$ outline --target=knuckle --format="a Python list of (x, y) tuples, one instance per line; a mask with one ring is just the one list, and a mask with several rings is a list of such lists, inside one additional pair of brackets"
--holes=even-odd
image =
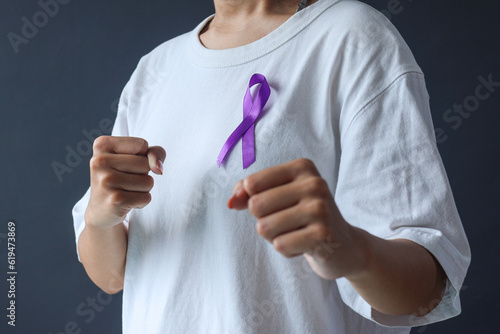
[(153, 187), (154, 185), (154, 178), (152, 176), (148, 175), (146, 175), (145, 184), (145, 185), (149, 192)]
[(244, 185), (243, 180), (239, 180), (234, 186), (233, 189), (233, 193), (236, 189), (244, 187)]
[(104, 155), (94, 155), (90, 160), (90, 168), (93, 169), (98, 169), (103, 168), (107, 166), (108, 160)]
[(136, 138), (135, 142), (138, 147), (140, 151), (143, 151), (148, 149), (149, 145), (147, 141), (148, 140), (146, 140), (142, 138)]
[(130, 205), (131, 207), (141, 209), (148, 205), (152, 200), (152, 197), (150, 193), (148, 192), (144, 192), (146, 193), (137, 193), (134, 197), (134, 199), (132, 203), (130, 203)]
[(313, 199), (309, 205), (309, 210), (310, 214), (314, 217), (320, 218), (326, 218), (328, 214), (328, 205), (324, 200), (320, 199)]
[(125, 197), (122, 193), (118, 191), (115, 191), (111, 193), (109, 197), (109, 201), (112, 206), (124, 206), (126, 202), (126, 198)]
[(286, 246), (280, 239), (276, 239), (274, 240), (273, 241), (273, 246), (275, 249), (275, 250), (284, 255), (287, 256)]
[(93, 143), (93, 147), (94, 151), (104, 150), (107, 146), (109, 141), (109, 136), (108, 136), (103, 135), (96, 138)]
[(105, 173), (101, 176), (100, 181), (100, 183), (102, 187), (107, 188), (111, 188), (115, 183), (116, 185), (116, 177), (111, 173)]
[(269, 231), (269, 226), (265, 221), (260, 219), (260, 220), (257, 221), (256, 228), (258, 234), (265, 238), (267, 238), (269, 234), (270, 230)]
[(144, 207), (149, 204), (152, 200), (152, 197), (150, 193), (148, 192), (143, 194), (144, 197), (140, 207)]
[(253, 176), (255, 175), (250, 175), (243, 180), (243, 184), (244, 188), (250, 195), (254, 194), (258, 192), (258, 184), (256, 178)]
[(307, 178), (306, 184), (307, 192), (315, 194), (320, 196), (324, 196), (327, 194), (328, 188), (326, 181), (323, 178), (316, 176), (312, 177)]
[(295, 161), (296, 167), (301, 170), (310, 170), (314, 168), (314, 163), (309, 159), (305, 158), (301, 158), (296, 160)]
[(330, 232), (329, 228), (322, 224), (317, 224), (312, 227), (312, 235), (315, 240), (325, 240), (329, 239)]
[(248, 210), (253, 214), (258, 214), (261, 206), (260, 199), (258, 195), (251, 196), (248, 202)]
[(290, 258), (294, 257), (294, 254), (290, 253), (290, 252), (286, 244), (280, 239), (276, 239), (273, 241), (273, 245), (276, 251), (277, 251), (281, 254), (286, 258)]

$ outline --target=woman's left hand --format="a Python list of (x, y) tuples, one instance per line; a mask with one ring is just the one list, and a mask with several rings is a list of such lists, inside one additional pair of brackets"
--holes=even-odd
[(299, 159), (281, 165), (265, 169), (249, 176), (235, 185), (234, 192), (228, 203), (229, 208), (240, 210), (248, 209), (251, 214), (257, 218), (256, 229), (258, 234), (270, 242), (276, 250), (288, 258), (300, 255), (304, 255), (312, 269), (320, 276), (326, 279), (334, 279), (355, 273), (363, 268), (364, 262), (363, 242), (359, 240), (363, 234), (356, 228), (347, 223), (341, 215), (326, 182), (320, 175), (313, 162), (307, 159)]

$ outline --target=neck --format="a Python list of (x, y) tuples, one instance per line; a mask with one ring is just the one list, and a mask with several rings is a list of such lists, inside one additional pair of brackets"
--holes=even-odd
[[(215, 15), (210, 25), (210, 29), (214, 29), (220, 33), (230, 33), (246, 29), (248, 25), (259, 20), (276, 18), (281, 17), (291, 17), (295, 12), (301, 0), (214, 0)], [(310, 4), (318, 0), (309, 0)]]
[[(237, 47), (251, 43), (265, 36), (277, 28), (296, 13), (297, 8), (301, 0), (214, 0), (215, 8), (215, 15), (203, 28), (200, 32), (199, 37), (200, 41), (206, 48), (213, 49), (225, 49)], [(309, 0), (308, 5), (316, 2), (320, 0)]]

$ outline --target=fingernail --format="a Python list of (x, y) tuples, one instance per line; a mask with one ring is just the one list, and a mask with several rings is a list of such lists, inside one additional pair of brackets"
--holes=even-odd
[(232, 209), (234, 208), (234, 203), (233, 205), (234, 201), (234, 194), (229, 200), (227, 205), (228, 205), (229, 208)]
[(163, 164), (162, 160), (158, 159), (156, 163), (156, 166), (160, 172), (161, 175), (163, 175)]
[(244, 190), (243, 188), (236, 188), (233, 192), (232, 196), (231, 197), (228, 202), (228, 206), (231, 210), (232, 209), (234, 208), (234, 204), (237, 199), (237, 198), (241, 197), (242, 194)]

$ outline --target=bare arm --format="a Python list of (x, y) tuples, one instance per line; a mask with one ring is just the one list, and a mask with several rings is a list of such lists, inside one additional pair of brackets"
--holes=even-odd
[(403, 239), (387, 240), (376, 237), (363, 230), (356, 229), (358, 247), (362, 250), (363, 260), (359, 261), (360, 266), (346, 277), (361, 296), (376, 310), (382, 313), (393, 315), (409, 315), (422, 316), (433, 310), (441, 301), (446, 285), (446, 274), (435, 258), (423, 247), (412, 241)]
[(274, 246), (277, 251), (288, 257), (304, 255), (312, 269), (322, 278), (332, 280), (342, 277), (347, 278), (360, 295), (376, 310), (384, 314), (397, 315), (425, 315), (439, 304), (445, 289), (446, 276), (440, 265), (426, 249), (410, 240), (387, 240), (375, 236), (346, 222), (340, 213), (326, 183), (320, 176), (313, 163), (306, 159), (299, 159), (277, 166), (268, 168), (246, 177), (235, 185), (234, 193), (227, 206), (238, 210), (247, 209), (257, 218), (256, 227), (257, 232)]
[(78, 245), (80, 257), (83, 265), (87, 273), (94, 283), (98, 286), (105, 292), (109, 294), (113, 294), (117, 293), (123, 289), (125, 264), (128, 239), (126, 226), (122, 223), (109, 227), (97, 227), (87, 224), (80, 236)]
[(94, 283), (107, 293), (112, 294), (119, 292), (123, 289), (128, 236), (128, 231), (123, 222), (129, 212), (134, 208), (143, 208), (151, 202), (151, 192), (154, 182), (153, 178), (149, 175), (150, 170), (157, 174), (162, 174), (162, 167), (166, 154), (163, 148), (157, 146), (149, 147), (147, 142), (142, 138), (101, 136), (94, 141), (94, 154), (90, 161), (91, 189), (89, 202), (85, 212), (85, 227), (79, 238), (78, 249), (82, 263), (87, 273)]

